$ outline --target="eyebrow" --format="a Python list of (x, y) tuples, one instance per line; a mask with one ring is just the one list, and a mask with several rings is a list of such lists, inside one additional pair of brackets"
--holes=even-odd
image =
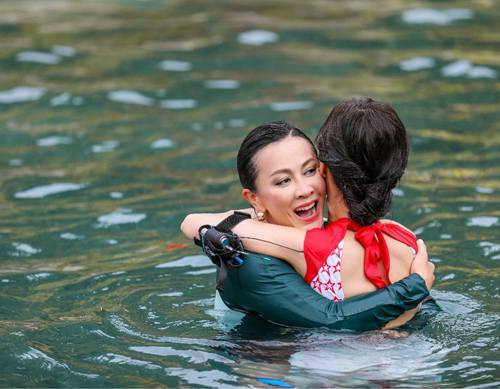
[[(286, 173), (290, 172), (290, 169), (279, 169), (281, 170), (277, 170), (271, 173), (270, 176), (273, 176), (279, 174)], [(303, 168), (309, 164), (310, 162), (315, 161), (318, 159), (312, 157), (308, 159), (302, 164), (301, 168)]]

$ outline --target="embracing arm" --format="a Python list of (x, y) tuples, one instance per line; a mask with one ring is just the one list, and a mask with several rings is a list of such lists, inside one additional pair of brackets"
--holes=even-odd
[[(306, 264), (303, 252), (303, 245), (306, 232), (292, 227), (281, 226), (262, 222), (252, 219), (248, 219), (242, 221), (231, 230), (239, 236), (247, 250), (258, 252), (262, 254), (277, 257), (287, 262), (303, 277), (306, 272)], [(215, 226), (235, 211), (230, 211), (212, 214), (207, 213), (203, 214), (191, 214), (186, 217), (181, 225), (182, 232), (189, 238), (199, 238), (198, 230), (203, 225), (207, 224)]]

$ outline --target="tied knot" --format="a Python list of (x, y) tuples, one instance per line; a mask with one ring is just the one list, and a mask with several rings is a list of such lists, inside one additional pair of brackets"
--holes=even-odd
[(381, 262), (384, 270), (384, 275), (387, 280), (389, 280), (388, 274), (390, 265), (389, 260), (389, 254), (386, 242), (383, 233), (384, 223), (377, 222), (367, 226), (360, 226), (359, 224), (351, 223), (350, 227), (355, 233), (355, 239), (362, 245), (365, 250), (364, 262), (365, 276), (379, 289), (389, 284), (385, 281), (379, 269), (378, 263)]

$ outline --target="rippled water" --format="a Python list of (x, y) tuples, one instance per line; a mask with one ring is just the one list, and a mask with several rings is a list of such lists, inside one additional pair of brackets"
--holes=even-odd
[[(258, 386), (281, 385), (328, 387), (361, 385), (379, 387), (432, 385), (498, 387), (500, 218), (499, 58), (499, 10), (494, 1), (419, 2), (321, 1), (210, 2), (122, 1), (5, 0), (0, 3), (0, 185), (0, 386)], [(396, 192), (392, 217), (414, 228), (426, 241), (438, 269), (435, 295), (443, 311), (418, 318), (397, 339), (382, 333), (351, 334), (279, 328), (236, 313), (214, 310), (214, 268), (178, 231), (179, 221), (190, 210), (221, 210), (242, 205), (234, 169), (235, 152), (246, 131), (262, 122), (280, 119), (291, 121), (313, 135), (335, 102), (352, 95), (367, 95), (394, 103), (410, 131), (413, 152), (406, 177)]]

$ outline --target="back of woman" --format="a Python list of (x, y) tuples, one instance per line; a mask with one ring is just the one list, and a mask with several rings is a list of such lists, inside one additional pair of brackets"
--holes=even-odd
[(327, 227), (333, 236), (331, 249), (337, 250), (339, 254), (338, 262), (342, 284), (343, 294), (345, 298), (373, 291), (405, 277), (409, 274), (416, 247), (416, 237), (408, 230), (397, 223), (380, 219), (386, 215), (390, 208), (392, 197), (392, 191), (404, 173), (408, 161), (409, 145), (405, 127), (397, 114), (389, 104), (366, 98), (342, 102), (334, 108), (322, 126), (316, 139), (320, 159), (324, 165), (328, 195), (330, 227)]
[[(364, 269), (365, 251), (364, 247), (355, 239), (353, 231), (347, 231), (344, 243), (344, 251), (349, 254), (342, 259), (341, 276), (345, 298), (367, 293), (377, 290), (377, 288), (365, 275)], [(410, 274), (410, 268), (414, 257), (414, 253), (410, 247), (403, 243), (385, 234), (384, 235), (389, 250), (390, 258), (390, 263), (389, 278), (391, 283), (398, 281), (406, 277)], [(384, 275), (384, 267), (379, 261), (377, 264), (380, 274)]]

